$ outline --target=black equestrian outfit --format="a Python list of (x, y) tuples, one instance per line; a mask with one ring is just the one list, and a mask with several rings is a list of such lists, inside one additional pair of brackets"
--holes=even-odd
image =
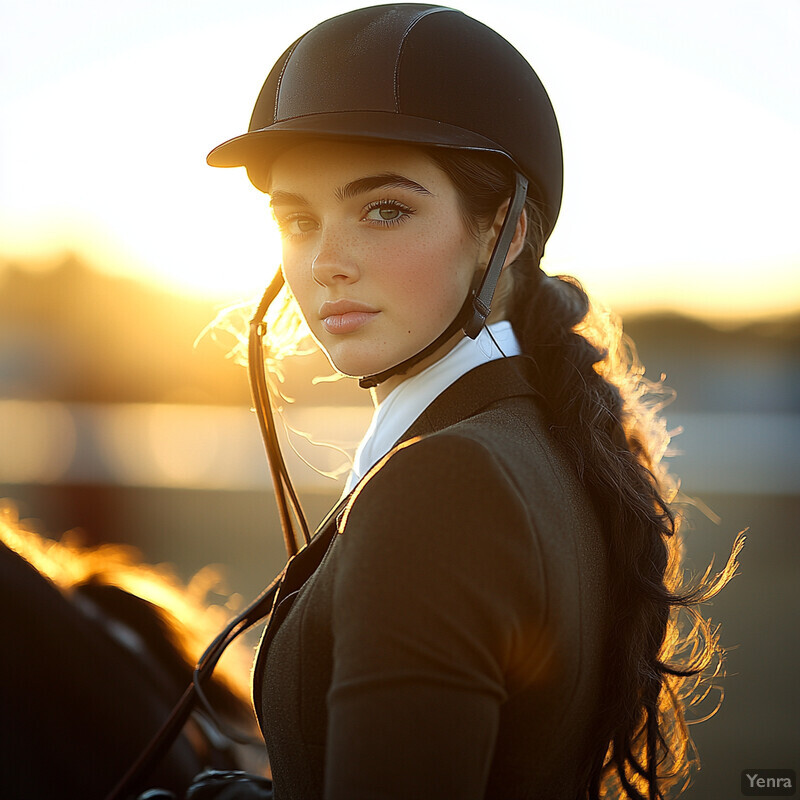
[(552, 437), (525, 374), (532, 366), (524, 356), (495, 360), (470, 371), (442, 393), (409, 428), (398, 444), (323, 522), (310, 544), (289, 563), (258, 653), (254, 679), (256, 709), (272, 763), (276, 800), (350, 800), (420, 798), (573, 800), (583, 794), (588, 771), (607, 747), (596, 733), (602, 702), (604, 656), (610, 623), (606, 555), (598, 518), (575, 470)]

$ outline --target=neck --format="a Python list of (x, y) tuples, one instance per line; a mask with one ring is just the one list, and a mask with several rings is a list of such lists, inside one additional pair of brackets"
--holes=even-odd
[(393, 375), (369, 390), (373, 401), (373, 405), (377, 407), (393, 390), (406, 380), (420, 373), (448, 354), (464, 337), (463, 331), (459, 330), (439, 348), (427, 357), (410, 368), (405, 373)]
[[(404, 381), (418, 374), (434, 364), (454, 349), (464, 338), (464, 330), (460, 330), (432, 354), (409, 369), (406, 373), (394, 375), (369, 390), (373, 404), (376, 408), (396, 388)], [(485, 327), (507, 318), (502, 308), (498, 308), (488, 319)]]

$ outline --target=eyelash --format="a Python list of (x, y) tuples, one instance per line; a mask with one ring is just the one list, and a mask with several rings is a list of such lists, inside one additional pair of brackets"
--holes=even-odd
[[(416, 210), (397, 200), (384, 199), (370, 202), (364, 208), (362, 220), (381, 227), (391, 227), (405, 222)], [(301, 214), (290, 214), (284, 217), (274, 216), (278, 226), (284, 239), (295, 239), (305, 236), (314, 231), (305, 231), (291, 232), (289, 228), (293, 222), (310, 218)], [(401, 216), (391, 220), (365, 219), (371, 210), (389, 208), (401, 212)]]

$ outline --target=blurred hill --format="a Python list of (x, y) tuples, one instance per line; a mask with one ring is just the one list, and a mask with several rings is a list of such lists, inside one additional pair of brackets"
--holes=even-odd
[(217, 347), (203, 346), (193, 349), (194, 339), (216, 312), (209, 303), (164, 293), (135, 281), (113, 277), (92, 270), (74, 256), (68, 256), (50, 268), (32, 270), (8, 264), (2, 266), (0, 289), (0, 382), (4, 396), (28, 399), (55, 399), (66, 402), (141, 402), (164, 401), (230, 403), (246, 402), (247, 392), (243, 372), (224, 360), (224, 351)]
[(800, 314), (722, 327), (675, 314), (655, 314), (640, 317), (626, 316), (624, 329), (633, 340), (650, 379), (657, 380), (662, 372), (666, 374), (666, 384), (677, 391), (675, 406), (683, 412), (788, 413), (800, 411)]
[[(245, 370), (225, 358), (233, 339), (205, 337), (193, 348), (196, 337), (220, 311), (210, 302), (170, 293), (137, 282), (96, 272), (75, 256), (65, 256), (49, 269), (28, 269), (22, 264), (0, 263), (0, 392), (6, 397), (25, 399), (56, 399), (63, 402), (174, 402), (240, 406), (250, 403)], [(675, 313), (625, 318), (625, 330), (635, 341), (649, 378), (656, 379), (666, 372), (666, 383), (677, 391), (680, 411), (789, 412), (800, 408), (800, 316), (720, 328)], [(302, 402), (363, 404), (364, 397), (351, 380), (309, 387), (312, 376), (331, 374), (330, 367), (321, 355), (295, 359), (287, 371), (287, 392)]]
[[(54, 399), (64, 402), (116, 403), (121, 402), (171, 402), (222, 405), (245, 405), (250, 402), (246, 371), (225, 357), (233, 344), (233, 337), (222, 333), (217, 341), (207, 334), (193, 347), (196, 338), (220, 311), (212, 302), (170, 293), (133, 280), (115, 277), (94, 270), (71, 254), (46, 268), (0, 262), (0, 393), (6, 397), (31, 400)], [(302, 373), (302, 383), (308, 383), (312, 375), (332, 372), (324, 358), (300, 359), (293, 373)], [(340, 396), (345, 381), (322, 389), (320, 397)]]

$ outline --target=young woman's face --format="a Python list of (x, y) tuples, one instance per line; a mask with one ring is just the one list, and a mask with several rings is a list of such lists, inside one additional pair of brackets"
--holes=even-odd
[(470, 234), (462, 217), (458, 195), (449, 177), (420, 151), (411, 147), (327, 142), (316, 142), (299, 145), (281, 155), (272, 166), (270, 188), (272, 207), (282, 233), (284, 276), (312, 332), (336, 369), (347, 375), (361, 376), (380, 372), (412, 356), (440, 335), (455, 317), (467, 295), (476, 272), (488, 261), (487, 245)]

